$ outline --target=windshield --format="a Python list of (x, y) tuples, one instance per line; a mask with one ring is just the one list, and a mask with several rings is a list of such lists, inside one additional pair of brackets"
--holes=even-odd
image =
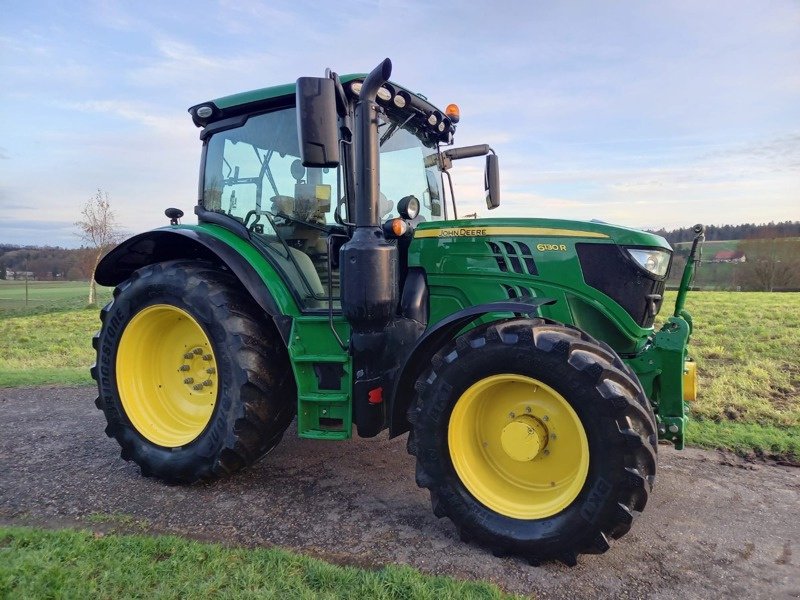
[(437, 153), (437, 146), (427, 146), (415, 135), (403, 126), (403, 122), (385, 121), (379, 126), (380, 150), (380, 187), (381, 195), (379, 212), (383, 220), (398, 216), (396, 207), (399, 200), (409, 195), (415, 195), (420, 201), (420, 221), (443, 219), (441, 184), (441, 177), (435, 163), (426, 168), (426, 158)]

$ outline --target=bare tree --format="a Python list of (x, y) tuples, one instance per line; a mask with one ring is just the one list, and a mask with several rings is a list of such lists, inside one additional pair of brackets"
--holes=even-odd
[(80, 229), (79, 236), (89, 247), (92, 251), (91, 256), (93, 260), (90, 279), (89, 302), (90, 306), (96, 304), (96, 289), (95, 272), (102, 256), (112, 248), (121, 238), (123, 233), (116, 221), (115, 216), (111, 208), (108, 193), (98, 188), (97, 193), (87, 201), (81, 213), (82, 219), (74, 223)]

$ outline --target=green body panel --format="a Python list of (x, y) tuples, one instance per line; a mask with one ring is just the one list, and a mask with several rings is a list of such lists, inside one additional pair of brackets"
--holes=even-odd
[[(409, 266), (422, 267), (427, 273), (430, 294), (431, 324), (464, 307), (520, 296), (547, 297), (555, 299), (557, 303), (541, 308), (542, 316), (564, 323), (574, 324), (592, 335), (609, 343), (618, 353), (629, 354), (642, 350), (653, 328), (643, 328), (620, 306), (601, 292), (584, 283), (575, 247), (578, 242), (643, 246), (670, 248), (663, 238), (643, 232), (605, 224), (545, 219), (479, 219), (421, 224), (417, 229), (409, 253)], [(514, 259), (504, 251), (504, 242), (514, 244), (514, 248), (523, 253)], [(534, 275), (524, 253), (527, 246), (538, 274)], [(491, 247), (490, 242), (500, 249), (500, 253)]]

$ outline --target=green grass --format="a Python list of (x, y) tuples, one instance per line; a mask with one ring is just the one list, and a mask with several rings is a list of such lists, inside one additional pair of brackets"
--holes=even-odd
[(0, 356), (0, 387), (54, 384), (89, 384), (91, 380), (88, 369), (94, 363), (94, 351), (91, 345), (91, 337), (100, 325), (98, 308), (94, 308), (32, 315), (0, 317), (0, 347), (4, 348)]
[(278, 549), (243, 549), (186, 540), (169, 536), (117, 535), (68, 530), (52, 531), (1, 527), (0, 532), (0, 597), (7, 598), (248, 598), (307, 599), (324, 598), (419, 599), (491, 599), (510, 598), (493, 585), (486, 583), (460, 582), (450, 578), (424, 575), (412, 568), (401, 566), (389, 566), (376, 570), (338, 566)]
[[(58, 311), (73, 310), (87, 307), (88, 301), (89, 286), (88, 282), (63, 281), (28, 281), (28, 301), (26, 306), (26, 285), (24, 281), (12, 281), (0, 280), (0, 318), (30, 314), (40, 314)], [(111, 289), (98, 286), (98, 304), (105, 304), (111, 298)]]
[[(800, 460), (798, 441), (800, 437), (800, 293), (762, 293), (696, 292), (688, 295), (686, 308), (693, 316), (695, 328), (690, 345), (690, 354), (697, 360), (699, 381), (698, 400), (690, 406), (695, 421), (689, 429), (687, 437), (689, 444), (732, 449), (744, 454), (751, 453)], [(664, 313), (674, 302), (674, 294), (667, 294)]]

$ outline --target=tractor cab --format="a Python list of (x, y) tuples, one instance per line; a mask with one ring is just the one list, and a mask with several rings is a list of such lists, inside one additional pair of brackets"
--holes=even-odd
[[(356, 161), (352, 143), (342, 145), (342, 161), (334, 166), (304, 166), (298, 136), (298, 112), (294, 95), (284, 95), (285, 85), (208, 102), (189, 109), (197, 125), (202, 127), (203, 154), (199, 201), (196, 209), (200, 222), (211, 222), (236, 231), (246, 230), (253, 243), (277, 265), (291, 285), (291, 289), (303, 309), (325, 310), (332, 301), (335, 311), (340, 308), (339, 248), (351, 235), (356, 212), (354, 165)], [(443, 176), (441, 144), (451, 143), (458, 116), (453, 104), (449, 117), (416, 94), (388, 82), (380, 87), (377, 99), (381, 109), (378, 126), (380, 189), (377, 207), (377, 220), (385, 225), (389, 238), (408, 238), (417, 224), (455, 218), (457, 210), (453, 200), (447, 206)], [(346, 136), (352, 137), (352, 122), (364, 75), (348, 75), (340, 78), (344, 116), (334, 116)], [(393, 232), (390, 221), (403, 219), (406, 225), (396, 224)], [(482, 145), (476, 155), (488, 153), (488, 147)], [(405, 211), (410, 200), (412, 212)]]

